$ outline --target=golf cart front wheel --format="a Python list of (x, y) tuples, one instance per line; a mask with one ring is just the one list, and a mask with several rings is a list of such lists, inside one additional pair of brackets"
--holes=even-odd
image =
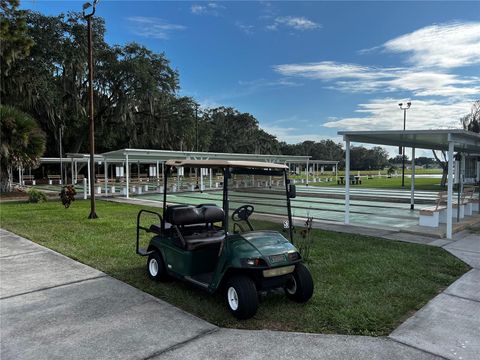
[(287, 297), (296, 302), (303, 303), (307, 301), (312, 297), (314, 288), (313, 281), (312, 277), (307, 267), (301, 263), (296, 265), (296, 266), (291, 278), (287, 283), (285, 287), (285, 293)]
[(237, 276), (232, 278), (227, 282), (225, 295), (226, 297), (228, 307), (231, 313), (238, 319), (248, 319), (256, 314), (258, 306), (258, 294), (254, 282), (249, 277), (243, 276)]
[(149, 277), (153, 280), (156, 281), (164, 280), (166, 276), (166, 274), (163, 260), (161, 254), (157, 251), (155, 251), (149, 255), (147, 263), (147, 269)]

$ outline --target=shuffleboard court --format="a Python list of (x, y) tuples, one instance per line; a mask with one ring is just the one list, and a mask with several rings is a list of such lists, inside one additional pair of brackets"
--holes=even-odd
[[(409, 199), (409, 192), (400, 190), (393, 194), (386, 190), (379, 191), (375, 189), (359, 189), (358, 193), (365, 194), (367, 198), (378, 197), (378, 201), (366, 200), (351, 200), (350, 206), (351, 216), (351, 222), (363, 225), (378, 226), (385, 228), (403, 228), (418, 225), (418, 210), (410, 210), (410, 203), (393, 201), (397, 198)], [(339, 222), (344, 222), (344, 199), (328, 197), (333, 191), (322, 192), (324, 188), (298, 186), (297, 191), (297, 197), (292, 200), (292, 216), (297, 217), (305, 217), (310, 216), (317, 220)], [(283, 189), (258, 189), (254, 191), (247, 189), (230, 191), (229, 195), (230, 201), (230, 211), (244, 204), (253, 204), (256, 213), (260, 213), (286, 216), (286, 210)], [(196, 192), (173, 193), (167, 194), (167, 203), (181, 203), (197, 205), (208, 202), (222, 206), (222, 191), (214, 191)], [(162, 201), (164, 195), (157, 193), (136, 196), (137, 198), (155, 201)], [(433, 202), (436, 197), (436, 192), (424, 192), (422, 194), (424, 200)], [(336, 194), (342, 194), (341, 189), (337, 189)], [(322, 198), (322, 194), (327, 195)]]
[[(356, 188), (352, 185), (350, 188), (350, 195), (358, 197), (374, 197), (392, 199), (410, 199), (411, 194), (409, 189), (401, 190), (403, 189), (383, 189), (361, 188)], [(303, 193), (303, 192), (311, 194), (326, 194), (345, 195), (345, 188), (339, 188), (308, 186), (297, 186), (297, 192)], [(419, 191), (415, 190), (415, 200), (429, 200), (434, 201), (437, 196), (438, 192), (434, 191)]]

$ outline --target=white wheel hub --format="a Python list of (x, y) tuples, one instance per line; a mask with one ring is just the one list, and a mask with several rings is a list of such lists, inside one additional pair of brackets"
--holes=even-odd
[(158, 263), (156, 259), (152, 258), (149, 262), (149, 271), (152, 276), (157, 276), (159, 268)]
[(290, 281), (288, 283), (286, 287), (286, 290), (290, 295), (294, 295), (295, 294), (297, 290), (297, 286), (295, 278), (292, 276)]
[(234, 311), (236, 311), (238, 308), (239, 303), (238, 299), (238, 295), (234, 287), (229, 287), (227, 293), (228, 301), (230, 308)]

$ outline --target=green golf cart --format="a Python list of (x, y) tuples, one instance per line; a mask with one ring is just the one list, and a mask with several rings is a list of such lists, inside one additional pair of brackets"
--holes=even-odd
[[(284, 222), (284, 229), (292, 241), (293, 235), (290, 199), (295, 197), (295, 186), (288, 183), (287, 166), (273, 163), (217, 160), (168, 160), (165, 165), (163, 200), (163, 215), (147, 210), (141, 210), (137, 217), (137, 235), (136, 250), (137, 254), (148, 257), (147, 266), (148, 275), (152, 280), (159, 281), (172, 277), (185, 281), (211, 293), (221, 290), (232, 314), (239, 319), (248, 319), (256, 313), (258, 306), (258, 292), (278, 288), (283, 288), (287, 297), (294, 301), (302, 303), (308, 301), (313, 293), (313, 280), (297, 249), (282, 233), (270, 230), (254, 230), (250, 218), (254, 212), (254, 207), (250, 204), (245, 204), (238, 207), (229, 216), (229, 180), (234, 176), (259, 176), (280, 178), (284, 190), (280, 192), (285, 200), (287, 218)], [(187, 204), (167, 205), (168, 178), (179, 168), (214, 169), (222, 173), (223, 183), (222, 200), (222, 207), (215, 204), (205, 203), (195, 205)], [(155, 234), (146, 249), (140, 247), (140, 234), (141, 230)], [(146, 227), (142, 224), (142, 215), (149, 214), (158, 217), (158, 222)]]

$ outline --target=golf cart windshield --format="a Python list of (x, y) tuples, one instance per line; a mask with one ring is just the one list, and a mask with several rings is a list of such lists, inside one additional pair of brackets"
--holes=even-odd
[[(289, 206), (286, 182), (286, 165), (255, 162), (248, 162), (216, 160), (171, 160), (166, 162), (167, 168), (165, 186), (166, 191), (165, 204), (210, 205), (216, 206), (223, 209), (225, 213), (225, 221), (216, 224), (231, 233), (244, 233), (267, 228), (271, 229), (271, 223), (278, 224), (277, 231), (284, 231), (284, 237), (291, 238)], [(265, 221), (269, 222), (268, 226)]]

